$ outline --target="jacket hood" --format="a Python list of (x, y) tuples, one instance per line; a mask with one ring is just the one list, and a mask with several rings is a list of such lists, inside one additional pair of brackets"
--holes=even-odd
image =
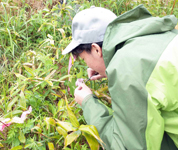
[(102, 49), (104, 61), (105, 63), (106, 68), (114, 55), (116, 51), (122, 47), (126, 41), (132, 38), (151, 34), (156, 34), (161, 33), (172, 30), (174, 29), (177, 23), (177, 18), (173, 15), (166, 16), (161, 18), (157, 17), (153, 17), (149, 12), (143, 5), (139, 5), (133, 9), (119, 16), (112, 22), (108, 25), (105, 35)]

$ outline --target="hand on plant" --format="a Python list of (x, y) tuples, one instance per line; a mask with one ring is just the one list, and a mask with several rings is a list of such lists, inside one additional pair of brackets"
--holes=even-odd
[[(91, 77), (91, 79), (90, 80), (97, 80), (102, 78), (106, 76), (104, 76), (99, 74), (97, 74), (97, 72), (94, 70), (90, 68), (87, 69), (89, 79)], [(92, 77), (91, 76), (92, 76)]]
[(92, 92), (88, 86), (87, 86), (83, 83), (81, 84), (76, 88), (74, 93), (75, 99), (76, 102), (81, 105), (83, 100), (84, 100), (85, 97), (91, 94), (92, 94)]

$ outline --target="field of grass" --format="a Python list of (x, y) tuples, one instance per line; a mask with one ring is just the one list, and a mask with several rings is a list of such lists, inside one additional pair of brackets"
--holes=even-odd
[[(174, 14), (178, 19), (178, 1), (176, 0), (125, 0), (93, 0), (89, 1), (73, 0), (64, 1), (62, 5), (55, 0), (44, 1), (40, 0), (23, 0), (19, 1), (15, 0), (1, 0), (0, 3), (0, 125), (5, 127), (3, 131), (0, 131), (0, 149), (5, 150), (9, 149), (14, 150), (28, 149), (37, 150), (43, 150), (47, 149), (54, 150), (60, 149), (71, 150), (86, 150), (91, 149), (93, 150), (102, 149), (102, 142), (95, 127), (87, 125), (82, 114), (81, 107), (75, 102), (73, 96), (75, 87), (75, 82), (77, 78), (87, 78), (86, 65), (82, 60), (73, 62), (73, 66), (68, 75), (68, 64), (70, 55), (61, 55), (62, 51), (68, 44), (71, 40), (71, 21), (75, 14), (81, 10), (88, 8), (92, 5), (106, 7), (119, 15), (127, 11), (140, 4), (144, 4), (153, 15), (161, 17), (167, 15)], [(88, 84), (96, 95), (101, 98), (102, 102), (109, 107), (111, 100), (107, 90), (107, 80), (104, 79), (99, 81), (91, 81)], [(26, 114), (24, 120), (22, 114)]]

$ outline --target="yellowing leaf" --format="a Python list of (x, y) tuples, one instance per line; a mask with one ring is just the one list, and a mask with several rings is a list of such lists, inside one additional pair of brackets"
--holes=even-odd
[(23, 91), (21, 89), (20, 98), (20, 104), (23, 109), (26, 109), (26, 101)]
[(56, 128), (57, 132), (65, 138), (67, 135), (67, 131), (62, 128), (59, 126), (57, 127)]
[(61, 95), (53, 93), (50, 93), (53, 95), (59, 97), (61, 97)]
[(67, 122), (60, 121), (56, 122), (57, 124), (58, 125), (67, 131), (67, 132), (72, 131), (76, 131), (76, 128), (73, 127), (71, 123)]
[(2, 143), (0, 143), (0, 148), (4, 147)]
[(78, 131), (73, 132), (70, 134), (66, 136), (64, 144), (65, 147), (70, 144), (75, 140), (81, 135), (81, 131), (80, 130), (76, 130)]
[(51, 86), (53, 86), (53, 83), (51, 81), (47, 80), (44, 80)]
[(17, 77), (23, 80), (27, 79), (26, 78), (26, 77), (18, 73), (14, 73), (16, 76)]
[(9, 150), (20, 150), (24, 148), (20, 145), (18, 146), (16, 146)]
[(49, 142), (48, 143), (49, 150), (54, 150), (54, 146), (53, 143)]
[(33, 76), (35, 76), (35, 74), (34, 74), (32, 69), (26, 66), (24, 66), (25, 70)]
[(99, 144), (97, 140), (91, 135), (87, 134), (89, 133), (83, 132), (83, 134), (85, 137), (91, 149), (92, 150), (98, 150), (99, 148)]
[(89, 134), (90, 135), (91, 135), (101, 142), (103, 143), (103, 142), (99, 136), (99, 134), (95, 126), (91, 125), (82, 125), (79, 127), (79, 131), (80, 130)]
[(54, 119), (48, 117), (44, 119), (47, 125), (47, 129), (49, 129), (50, 125), (56, 126), (56, 123)]
[(71, 122), (74, 127), (78, 128), (80, 125), (76, 117), (72, 111), (71, 110), (69, 106), (68, 107), (68, 102), (66, 97), (66, 105), (69, 117)]

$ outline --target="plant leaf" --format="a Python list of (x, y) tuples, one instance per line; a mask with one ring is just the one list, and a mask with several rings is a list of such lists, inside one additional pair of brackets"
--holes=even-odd
[(22, 131), (20, 129), (19, 133), (19, 137), (18, 137), (21, 143), (25, 143), (26, 141), (26, 139)]
[(97, 140), (91, 135), (87, 134), (89, 133), (83, 132), (83, 134), (85, 137), (91, 149), (92, 150), (98, 150), (99, 148), (99, 144)]
[(2, 143), (0, 141), (0, 148), (4, 147)]
[(14, 73), (16, 76), (17, 77), (23, 80), (27, 79), (26, 78), (26, 77), (18, 73)]
[(76, 117), (72, 111), (71, 110), (69, 106), (68, 105), (67, 97), (66, 99), (65, 97), (66, 101), (66, 105), (69, 117), (71, 122), (74, 127), (78, 128), (80, 125)]
[(65, 138), (66, 138), (67, 134), (67, 131), (62, 128), (63, 127), (57, 126), (59, 127), (56, 127), (57, 132)]
[(67, 122), (60, 121), (56, 122), (57, 124), (58, 125), (67, 131), (67, 132), (72, 131), (76, 131), (76, 128), (73, 127), (71, 123)]
[(53, 70), (49, 75), (45, 77), (45, 80), (49, 80), (52, 75), (57, 71), (55, 70)]
[(4, 135), (0, 132), (1, 138), (5, 139)]
[(80, 68), (80, 72), (77, 74), (77, 78), (82, 78), (83, 76), (83, 70), (84, 69)]
[(45, 81), (51, 86), (53, 86), (53, 83), (52, 82), (48, 80), (43, 80)]
[(25, 70), (31, 74), (33, 76), (35, 76), (35, 74), (34, 74), (32, 69), (26, 66), (24, 66)]
[(47, 117), (44, 119), (47, 125), (47, 129), (49, 129), (50, 125), (56, 126), (56, 123), (54, 119)]
[(89, 134), (90, 135), (91, 135), (101, 142), (102, 144), (103, 142), (99, 136), (99, 134), (95, 126), (91, 125), (82, 125), (79, 127), (79, 131), (80, 130)]
[(21, 100), (20, 98), (20, 104), (23, 109), (26, 109), (26, 101), (23, 91), (21, 90), (20, 96)]
[(7, 111), (10, 111), (13, 105), (17, 102), (18, 98), (19, 97), (15, 97), (11, 102), (9, 102), (7, 107)]
[(16, 146), (9, 150), (20, 150), (24, 148), (20, 145), (18, 146)]
[(66, 136), (64, 144), (65, 147), (70, 144), (75, 140), (81, 135), (81, 131), (80, 130), (76, 130), (78, 131), (73, 132), (70, 134)]
[(32, 128), (31, 130), (33, 133), (35, 129), (38, 133), (40, 133), (42, 132), (42, 129), (38, 126), (36, 126)]
[(54, 146), (53, 143), (49, 142), (48, 143), (49, 150), (54, 150)]

